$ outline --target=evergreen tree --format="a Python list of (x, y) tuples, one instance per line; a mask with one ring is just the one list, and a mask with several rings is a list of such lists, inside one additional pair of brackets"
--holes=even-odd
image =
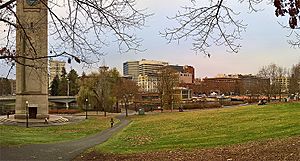
[(66, 96), (67, 94), (68, 83), (67, 76), (66, 78), (67, 73), (64, 67), (62, 68), (62, 72), (59, 85), (58, 88), (59, 86), (58, 90), (59, 88), (58, 93), (58, 95), (62, 96)]
[(58, 75), (56, 75), (51, 83), (50, 89), (51, 88), (50, 92), (51, 96), (58, 96), (59, 94), (59, 88), (60, 80)]
[(84, 76), (85, 78), (86, 74), (83, 70), (82, 75), (83, 78)]
[(62, 67), (62, 70), (61, 73), (62, 71), (61, 78), (65, 78), (67, 74), (65, 67)]
[(69, 94), (70, 96), (74, 96), (78, 94), (79, 90), (78, 76), (77, 72), (73, 69), (68, 73), (68, 77), (67, 75), (69, 82), (68, 81), (69, 85)]
[(12, 92), (11, 85), (11, 81), (10, 83), (9, 79), (5, 78), (0, 78), (0, 95), (10, 95)]

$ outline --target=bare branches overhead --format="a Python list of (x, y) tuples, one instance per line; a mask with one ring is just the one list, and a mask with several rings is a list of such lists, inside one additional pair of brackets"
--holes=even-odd
[(132, 31), (139, 28), (144, 25), (145, 19), (148, 15), (144, 14), (144, 10), (137, 10), (135, 7), (135, 0), (101, 0), (97, 1), (91, 0), (68, 0), (59, 8), (64, 8), (67, 14), (61, 17), (56, 14), (55, 9), (58, 9), (58, 4), (53, 0), (51, 1), (49, 7), (49, 12), (51, 20), (50, 30), (52, 35), (58, 40), (58, 39), (62, 40), (62, 46), (68, 45), (73, 49), (75, 53), (93, 53), (102, 54), (101, 47), (108, 44), (105, 39), (113, 33), (115, 39), (118, 43), (120, 52), (126, 52), (130, 50), (134, 50), (136, 51), (141, 50), (140, 45), (140, 41)]
[[(210, 57), (210, 53), (209, 49), (214, 46), (223, 46), (228, 50), (226, 51), (237, 53), (241, 47), (240, 43), (241, 37), (242, 39), (241, 33), (245, 30), (247, 26), (243, 21), (243, 19), (239, 18), (240, 11), (238, 8), (234, 8), (232, 4), (239, 3), (243, 3), (247, 4), (250, 12), (260, 11), (260, 9), (257, 9), (257, 5), (269, 1), (257, 0), (236, 0), (235, 2), (222, 0), (211, 0), (203, 1), (191, 0), (191, 4), (181, 8), (183, 9), (175, 15), (176, 16), (169, 18), (177, 23), (176, 27), (169, 28), (165, 30), (162, 34), (169, 42), (178, 42), (182, 40), (188, 39), (192, 40), (193, 49), (197, 52), (203, 53)], [(295, 20), (297, 15), (299, 16), (299, 8), (296, 9), (296, 4), (300, 2), (299, 0), (284, 0), (281, 5), (290, 6), (290, 9), (293, 15), (291, 19), (293, 22), (291, 28), (296, 28), (295, 24), (297, 24)], [(291, 45), (299, 47), (299, 35), (296, 35), (296, 38), (289, 42)], [(286, 10), (286, 14), (290, 11)]]
[[(162, 35), (170, 42), (174, 41), (178, 41), (189, 38), (193, 40), (193, 48), (196, 52), (200, 52), (210, 56), (208, 49), (213, 45), (220, 46), (225, 46), (229, 52), (233, 52), (237, 53), (240, 47), (239, 41), (241, 38), (241, 33), (245, 30), (246, 26), (243, 21), (238, 19), (239, 12), (233, 10), (231, 6), (222, 0), (215, 1), (211, 0), (208, 1), (207, 5), (203, 5), (207, 2), (202, 2), (202, 5), (198, 5), (196, 0), (192, 0), (192, 4), (190, 6), (186, 6), (182, 8), (184, 10), (177, 12), (179, 13), (170, 19), (177, 21), (178, 26), (173, 28), (168, 28)], [(263, 0), (248, 0), (250, 10), (255, 11), (254, 5), (259, 3)], [(239, 2), (241, 3), (245, 0), (241, 0)]]
[[(50, 56), (59, 56), (63, 51), (77, 58), (78, 57), (84, 61), (88, 58), (100, 56), (104, 53), (101, 47), (109, 45), (112, 36), (114, 41), (118, 45), (120, 52), (126, 52), (131, 50), (136, 51), (141, 51), (141, 40), (135, 34), (135, 30), (143, 26), (145, 22), (145, 18), (149, 16), (145, 12), (145, 10), (137, 10), (135, 0), (66, 0), (62, 1), (58, 0), (48, 0), (47, 4), (42, 0), (38, 2), (47, 7), (49, 16), (49, 31), (51, 42), (49, 49), (54, 51), (50, 53)], [(4, 0), (0, 2), (0, 27), (6, 29), (0, 31), (1, 38), (0, 49), (10, 49), (10, 51), (14, 50), (15, 42), (15, 32), (17, 27), (22, 28), (17, 19), (15, 8), (18, 1), (16, 0)], [(10, 52), (9, 58), (16, 56), (14, 52)], [(0, 57), (0, 58), (0, 59), (4, 59), (8, 56)]]
[(288, 41), (291, 45), (295, 47), (300, 48), (300, 33), (294, 32), (293, 31), (295, 38), (296, 39), (292, 39)]

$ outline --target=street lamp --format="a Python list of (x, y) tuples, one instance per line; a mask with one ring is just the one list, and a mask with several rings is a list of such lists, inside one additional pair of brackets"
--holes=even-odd
[(127, 96), (126, 95), (122, 96), (124, 97), (125, 109), (126, 113), (126, 117), (128, 117), (128, 113), (127, 104)]
[(70, 81), (68, 77), (67, 79), (67, 96), (69, 96), (69, 85)]
[(172, 98), (171, 111), (172, 113), (174, 106), (174, 94), (172, 94)]
[(26, 128), (30, 127), (28, 125), (28, 107), (29, 103), (30, 102), (26, 101), (25, 109), (26, 117)]
[(88, 103), (88, 99), (86, 97), (85, 101), (86, 111), (86, 120), (87, 118), (87, 111)]

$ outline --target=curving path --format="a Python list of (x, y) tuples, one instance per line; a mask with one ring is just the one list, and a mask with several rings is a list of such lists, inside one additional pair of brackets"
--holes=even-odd
[(24, 160), (28, 161), (35, 160), (41, 161), (42, 160), (47, 160), (51, 161), (62, 160), (68, 161), (73, 159), (89, 148), (102, 143), (109, 139), (112, 135), (118, 132), (128, 125), (130, 122), (129, 120), (125, 119), (124, 115), (120, 115), (116, 117), (121, 121), (112, 128), (107, 129), (95, 135), (84, 138), (78, 140), (67, 142), (47, 144), (34, 144), (15, 147), (0, 147), (0, 160), (11, 161), (20, 161)]

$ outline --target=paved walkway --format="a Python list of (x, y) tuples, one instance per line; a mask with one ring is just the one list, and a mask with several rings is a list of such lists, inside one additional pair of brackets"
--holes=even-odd
[(47, 160), (48, 161), (52, 161), (61, 160), (68, 161), (73, 159), (89, 148), (102, 143), (109, 139), (112, 135), (118, 132), (128, 125), (130, 122), (129, 120), (125, 119), (124, 115), (120, 115), (116, 117), (121, 121), (112, 128), (107, 129), (95, 135), (84, 138), (74, 141), (60, 143), (46, 144), (35, 144), (27, 145), (16, 147), (0, 147), (0, 160), (9, 161), (20, 161), (24, 160), (29, 161), (34, 160), (43, 161)]

